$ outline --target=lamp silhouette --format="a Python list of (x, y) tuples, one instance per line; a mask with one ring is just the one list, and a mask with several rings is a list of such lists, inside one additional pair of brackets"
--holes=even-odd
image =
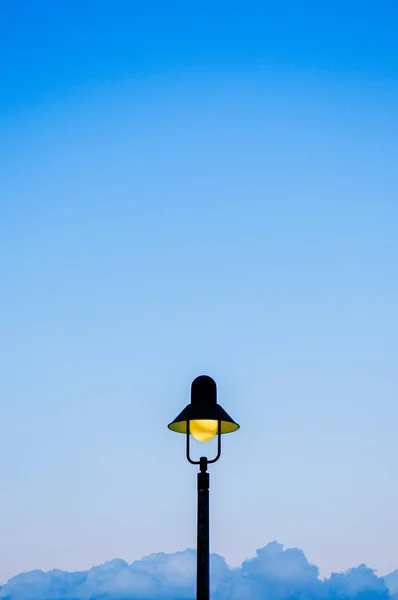
[[(171, 431), (186, 434), (186, 456), (189, 463), (200, 465), (200, 470), (198, 474), (198, 504), (197, 527), (197, 600), (209, 600), (210, 590), (209, 557), (209, 474), (207, 470), (207, 465), (217, 461), (221, 455), (221, 435), (237, 431), (240, 427), (217, 402), (217, 387), (215, 381), (209, 376), (203, 375), (196, 378), (191, 384), (191, 401), (168, 426)], [(218, 440), (216, 457), (210, 460), (206, 457), (201, 457), (199, 461), (193, 460), (190, 455), (190, 435), (200, 442), (206, 442), (212, 439), (217, 435)]]

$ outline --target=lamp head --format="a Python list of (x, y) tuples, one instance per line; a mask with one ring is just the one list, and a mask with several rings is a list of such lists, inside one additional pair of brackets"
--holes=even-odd
[(218, 428), (218, 422), (220, 422), (220, 433), (223, 434), (233, 432), (239, 429), (239, 426), (217, 402), (217, 389), (215, 381), (209, 376), (203, 375), (198, 377), (192, 382), (191, 389), (191, 403), (187, 405), (175, 419), (167, 426), (171, 430), (180, 433), (187, 434), (187, 422), (189, 428), (188, 432), (197, 440), (203, 442), (211, 440), (217, 434)]

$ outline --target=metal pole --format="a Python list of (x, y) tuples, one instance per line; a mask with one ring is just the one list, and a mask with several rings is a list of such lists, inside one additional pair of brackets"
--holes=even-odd
[(197, 600), (209, 600), (210, 595), (209, 556), (209, 474), (207, 471), (207, 464), (208, 462), (206, 457), (200, 457), (200, 471), (197, 478), (198, 486), (198, 504), (197, 527)]

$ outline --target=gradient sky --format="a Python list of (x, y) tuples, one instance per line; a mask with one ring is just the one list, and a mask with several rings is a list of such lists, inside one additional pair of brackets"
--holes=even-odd
[(364, 562), (384, 573), (398, 567), (397, 365), (398, 359), (398, 80), (398, 4), (394, 1), (211, 2), (53, 1), (0, 2), (0, 391), (1, 407), (0, 580), (32, 568), (82, 569), (117, 556), (130, 561), (152, 552), (170, 552), (195, 546), (196, 472), (184, 459), (184, 439), (165, 428), (188, 401), (191, 379), (204, 372), (217, 379), (220, 401), (243, 428), (225, 439), (223, 460), (211, 469), (212, 548), (234, 566), (271, 540), (302, 548), (324, 574)]

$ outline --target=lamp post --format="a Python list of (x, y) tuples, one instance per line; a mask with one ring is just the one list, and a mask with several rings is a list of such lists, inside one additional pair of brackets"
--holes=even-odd
[[(190, 463), (199, 466), (197, 481), (198, 500), (197, 511), (197, 600), (209, 600), (210, 595), (209, 550), (209, 474), (207, 470), (208, 465), (217, 461), (221, 455), (221, 435), (237, 431), (240, 427), (217, 402), (217, 389), (215, 381), (210, 377), (203, 375), (196, 378), (191, 384), (191, 401), (175, 419), (168, 426), (171, 431), (186, 434), (186, 457)], [(198, 461), (192, 459), (190, 455), (190, 435), (200, 442), (211, 441), (217, 434), (217, 453), (215, 458), (211, 459), (202, 456)]]

